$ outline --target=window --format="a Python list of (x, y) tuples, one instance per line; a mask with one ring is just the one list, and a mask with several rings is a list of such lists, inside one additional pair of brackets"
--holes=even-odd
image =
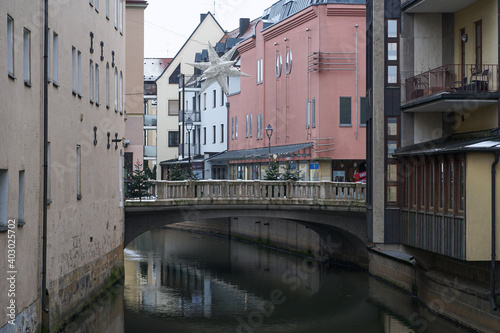
[(123, 75), (121, 70), (120, 73), (119, 90), (119, 108), (120, 114), (123, 114), (124, 110), (123, 91)]
[(105, 4), (106, 18), (109, 19), (109, 0), (105, 0)]
[(89, 3), (92, 7), (93, 5), (93, 0), (89, 0)]
[(263, 125), (263, 114), (261, 114), (260, 119), (260, 139), (263, 139), (263, 134), (264, 130)]
[(203, 102), (204, 106), (203, 110), (206, 110), (207, 104), (207, 97), (205, 92), (203, 95)]
[(24, 214), (25, 184), (25, 172), (26, 171), (23, 170), (19, 171), (19, 183), (18, 204), (18, 224), (21, 225), (21, 226), (25, 224)]
[(203, 129), (203, 144), (206, 145), (207, 141), (207, 130), (205, 126)]
[(79, 200), (82, 198), (81, 185), (81, 146), (77, 144), (76, 149), (76, 188), (77, 200)]
[[(312, 106), (311, 104), (312, 112), (312, 127), (315, 128), (316, 126), (316, 98), (313, 98), (312, 101)], [(350, 114), (350, 111), (349, 112)]]
[(96, 62), (95, 67), (95, 101), (96, 105), (99, 105), (99, 66)]
[(213, 125), (213, 142), (215, 145), (216, 141), (216, 125)]
[(99, 12), (99, 0), (93, 0), (95, 1), (95, 5), (94, 5), (96, 12)]
[(123, 4), (123, 0), (119, 0), (119, 30), (122, 35), (123, 33), (123, 12), (124, 8)]
[(30, 70), (31, 72), (30, 53), (30, 31), (24, 27), (23, 32), (23, 48), (24, 52), (23, 59), (23, 68), (24, 80), (25, 84), (30, 85), (31, 85), (31, 75)]
[(276, 64), (275, 73), (277, 78), (281, 76), (282, 66), (282, 59), (281, 55), (276, 55)]
[(8, 65), (8, 73), (13, 79), (14, 77), (14, 21), (9, 15), (7, 18), (7, 43)]
[(75, 95), (77, 92), (77, 53), (75, 47), (72, 47), (72, 91)]
[(118, 26), (118, 0), (114, 0), (114, 26), (116, 30)]
[(434, 207), (434, 203), (435, 183), (435, 164), (433, 163), (431, 163), (429, 167), (429, 194), (428, 192), (429, 198), (429, 208), (433, 208)]
[(51, 201), (51, 143), (49, 142), (47, 142), (47, 154), (48, 158), (47, 163), (47, 201), (50, 205)]
[(257, 84), (262, 84), (263, 82), (263, 60), (262, 58), (257, 60)]
[(425, 181), (426, 177), (425, 170), (425, 164), (423, 163), (418, 166), (419, 170), (418, 169), (419, 187), (419, 206), (424, 209), (425, 203), (425, 196), (426, 190)]
[(367, 110), (366, 97), (361, 97), (360, 100), (360, 126), (362, 127), (366, 127), (367, 117)]
[(77, 51), (77, 70), (78, 88), (78, 96), (81, 97), (82, 93), (82, 83), (81, 79), (82, 74), (81, 69), (81, 52), (79, 51)]
[(0, 169), (0, 227), (3, 229), (7, 228), (8, 224), (8, 200), (9, 196), (8, 183), (8, 170)]
[(453, 211), (454, 207), (454, 183), (455, 185), (454, 178), (454, 164), (453, 162), (449, 162), (448, 167), (448, 173), (447, 177), (448, 181), (447, 180), (448, 194), (448, 209), (449, 211)]
[(235, 136), (235, 120), (233, 116), (231, 119), (231, 139), (234, 140)]
[(459, 208), (458, 206), (459, 211), (464, 211), (465, 207), (465, 163), (461, 160), (459, 163), (459, 170), (458, 178), (459, 186), (458, 190), (459, 200)]
[(253, 136), (252, 132), (253, 134), (253, 114), (249, 114), (249, 137), (252, 137)]
[(250, 137), (249, 136), (249, 114), (246, 114), (246, 138)]
[(291, 73), (292, 67), (292, 54), (291, 50), (288, 50), (286, 53), (286, 57), (285, 70), (287, 75)]
[(53, 39), (52, 60), (52, 76), (53, 84), (57, 86), (58, 84), (58, 34), (54, 32), (53, 35)]
[(239, 118), (235, 117), (235, 139), (238, 139), (238, 119)]
[(261, 139), (260, 138), (260, 115), (258, 115), (257, 118), (257, 140)]
[(197, 98), (198, 109), (201, 110), (201, 95), (198, 95)]
[(48, 28), (48, 38), (47, 42), (48, 44), (48, 52), (47, 56), (48, 62), (47, 60), (48, 77), (48, 81), (50, 84), (51, 80), (51, 58), (50, 49), (51, 35), (50, 31), (51, 32), (50, 28)]
[(386, 85), (399, 85), (399, 20), (389, 19), (386, 22)]
[(179, 132), (177, 131), (169, 131), (168, 134), (168, 146), (171, 147), (178, 147), (179, 145)]
[(114, 77), (114, 109), (116, 113), (118, 110), (118, 72), (116, 67), (115, 66)]
[(110, 84), (109, 69), (109, 62), (107, 62), (106, 65), (106, 107), (109, 108), (110, 104), (110, 95), (109, 91), (110, 87), (109, 88)]
[(213, 91), (213, 108), (216, 108), (216, 96), (217, 94), (215, 88)]
[(443, 162), (439, 162), (438, 179), (439, 184), (438, 195), (438, 207), (439, 209), (443, 209), (444, 199), (444, 164)]
[(192, 97), (193, 111), (196, 111), (197, 110), (196, 101), (196, 96), (194, 96)]
[(221, 89), (221, 104), (219, 105), (224, 106), (224, 92), (222, 88)]
[(168, 115), (171, 116), (178, 116), (179, 114), (179, 101), (177, 100), (169, 100), (168, 103)]
[(475, 48), (475, 52), (476, 62), (475, 60), (476, 67), (476, 71), (481, 71), (482, 63), (482, 20), (475, 22), (475, 43), (476, 43)]
[(220, 142), (223, 143), (224, 141), (224, 124), (220, 124), (221, 130), (221, 138)]
[(90, 102), (93, 103), (94, 103), (94, 67), (93, 62), (94, 61), (90, 60), (89, 65), (89, 92)]
[[(339, 111), (340, 117), (340, 126), (350, 126), (352, 125), (351, 118), (351, 97), (340, 97), (340, 107)], [(313, 101), (314, 103), (314, 98)], [(313, 108), (314, 110), (314, 105)]]

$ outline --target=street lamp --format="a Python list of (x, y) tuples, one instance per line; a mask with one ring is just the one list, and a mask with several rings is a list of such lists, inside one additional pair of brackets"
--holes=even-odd
[(190, 133), (193, 128), (193, 122), (189, 116), (185, 122), (185, 127), (187, 131), (188, 135), (188, 172), (191, 172), (191, 168), (190, 151)]
[(269, 142), (268, 166), (268, 170), (272, 169), (271, 168), (271, 138), (273, 133), (273, 129), (271, 125), (269, 123), (268, 126), (266, 128), (266, 135), (268, 136)]

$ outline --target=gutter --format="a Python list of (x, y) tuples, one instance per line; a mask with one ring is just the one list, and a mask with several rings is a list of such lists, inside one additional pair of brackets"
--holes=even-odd
[(491, 207), (492, 223), (491, 230), (492, 234), (491, 257), (490, 281), (491, 283), (491, 299), (490, 297), (491, 308), (493, 311), (497, 311), (496, 297), (495, 274), (496, 246), (496, 205), (495, 207), (496, 199), (496, 167), (499, 161), (500, 152), (496, 151), (495, 154), (495, 159), (492, 165), (491, 173), (492, 185), (492, 209)]
[(44, 0), (44, 53), (43, 57), (44, 61), (43, 66), (44, 67), (43, 82), (44, 86), (43, 91), (43, 143), (44, 147), (43, 168), (43, 192), (42, 215), (42, 284), (41, 288), (42, 298), (42, 311), (46, 313), (47, 315), (42, 314), (42, 331), (49, 331), (49, 310), (47, 306), (47, 223), (48, 199), (48, 51), (49, 47), (48, 42), (49, 31), (48, 24), (48, 0)]

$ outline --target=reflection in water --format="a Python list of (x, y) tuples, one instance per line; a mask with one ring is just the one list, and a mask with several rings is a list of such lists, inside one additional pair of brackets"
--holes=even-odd
[(422, 316), (423, 311), (414, 308), (411, 297), (368, 277), (367, 273), (328, 268), (314, 261), (227, 239), (162, 229), (146, 233), (131, 243), (125, 251), (125, 332), (153, 332), (157, 331), (180, 332), (388, 332), (439, 332), (458, 331), (435, 317)]
[(410, 296), (372, 278), (364, 272), (350, 271), (338, 268), (329, 269), (317, 262), (248, 244), (221, 238), (169, 230), (159, 229), (143, 234), (130, 244), (125, 251), (125, 285), (113, 287), (64, 329), (68, 333), (107, 332), (125, 333), (168, 332), (215, 332), (220, 333), (295, 332), (381, 332), (386, 333), (457, 332), (461, 330), (422, 308), (416, 307)]

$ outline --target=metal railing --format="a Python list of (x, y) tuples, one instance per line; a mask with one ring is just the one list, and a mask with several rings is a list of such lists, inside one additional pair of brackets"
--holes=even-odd
[(345, 204), (357, 206), (364, 206), (365, 199), (366, 184), (360, 183), (335, 182), (323, 181), (318, 182), (302, 181), (274, 181), (246, 180), (188, 180), (184, 181), (153, 181), (151, 193), (156, 201), (170, 202), (170, 204), (193, 203), (243, 203), (254, 204), (260, 202), (277, 201), (281, 204), (313, 204), (330, 205)]
[(405, 103), (442, 93), (457, 94), (481, 94), (498, 91), (498, 65), (483, 65), (478, 67), (472, 64), (447, 64), (408, 78), (404, 81), (406, 97), (403, 101)]
[(157, 147), (155, 146), (151, 146), (147, 145), (149, 146), (144, 146), (144, 157), (156, 157), (157, 155)]

